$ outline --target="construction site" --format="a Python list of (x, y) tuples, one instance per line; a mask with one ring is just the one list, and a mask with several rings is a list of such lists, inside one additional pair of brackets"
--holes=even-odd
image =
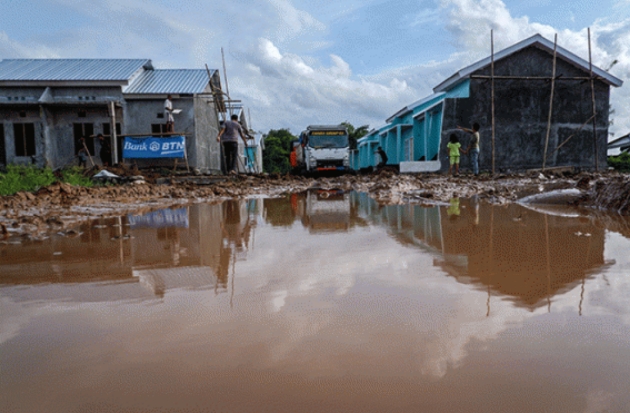
[[(491, 33), (491, 55), (456, 72), (434, 88), (432, 94), (402, 108), (358, 140), (356, 149), (350, 149), (348, 129), (344, 125), (308, 126), (292, 144), (290, 163), (296, 175), (263, 172), (264, 138), (253, 132), (245, 102), (230, 98), (227, 76), (214, 69), (156, 69), (149, 59), (4, 59), (0, 63), (0, 166), (46, 166), (54, 183), (0, 197), (0, 411), (21, 412), (317, 412), (629, 412), (630, 338), (630, 174), (610, 169), (606, 162), (610, 91), (623, 81), (537, 34), (496, 53)], [(245, 136), (237, 145), (236, 170), (230, 173), (219, 133), (234, 116)], [(455, 174), (445, 173), (452, 164), (447, 147), (454, 134), (466, 151)], [(72, 185), (63, 181), (63, 171), (71, 165), (90, 185)], [(467, 152), (473, 147), (474, 124), (478, 124), (479, 172)]]

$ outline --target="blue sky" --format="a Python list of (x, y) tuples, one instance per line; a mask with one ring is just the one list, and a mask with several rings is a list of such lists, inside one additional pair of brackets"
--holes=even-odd
[[(334, 123), (347, 120), (356, 125), (381, 126), (386, 118), (402, 107), (431, 93), (431, 89), (455, 71), (490, 54), (489, 33), (495, 31), (495, 51), (538, 33), (550, 39), (558, 32), (559, 44), (587, 59), (586, 27), (591, 27), (593, 39), (593, 58), (596, 65), (606, 69), (614, 59), (619, 60), (610, 72), (625, 81), (630, 73), (630, 0), (587, 1), (529, 0), (235, 0), (222, 2), (199, 0), (173, 2), (162, 0), (3, 0), (0, 5), (0, 58), (43, 57), (151, 58), (158, 68), (203, 68), (205, 63), (214, 68), (221, 68), (221, 46), (225, 49), (232, 98), (241, 99), (250, 110), (254, 128), (261, 131), (286, 127), (295, 133), (310, 123)], [(630, 131), (630, 93), (627, 85), (612, 92), (611, 101), (616, 111), (613, 132), (618, 136)]]

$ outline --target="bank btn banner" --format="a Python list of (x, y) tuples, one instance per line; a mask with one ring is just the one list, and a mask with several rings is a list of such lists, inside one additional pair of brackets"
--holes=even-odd
[(186, 145), (185, 136), (173, 136), (175, 137), (161, 138), (148, 137), (136, 138), (125, 137), (123, 147), (123, 158), (184, 158)]
[(171, 227), (188, 228), (189, 224), (187, 208), (182, 208), (178, 209), (167, 209), (155, 211), (150, 213), (138, 216), (134, 215), (127, 215), (129, 225), (132, 229), (141, 228), (164, 228)]

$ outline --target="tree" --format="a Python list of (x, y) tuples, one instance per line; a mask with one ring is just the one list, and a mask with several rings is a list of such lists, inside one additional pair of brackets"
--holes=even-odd
[(271, 130), (263, 136), (264, 145), (263, 158), (263, 171), (269, 173), (276, 173), (285, 174), (291, 171), (289, 156), (290, 156), (292, 141), (297, 139), (297, 137), (291, 134), (288, 129), (280, 129), (278, 130)]
[(369, 133), (369, 125), (364, 125), (356, 128), (351, 124), (347, 121), (341, 123), (346, 127), (348, 131), (349, 135), (349, 144), (351, 150), (357, 148), (357, 141), (361, 138)]

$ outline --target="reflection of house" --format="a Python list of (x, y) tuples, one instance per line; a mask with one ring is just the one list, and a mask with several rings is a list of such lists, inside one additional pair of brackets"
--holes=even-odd
[[(491, 170), (492, 103), (490, 81), (492, 57), (487, 57), (457, 72), (434, 88), (434, 93), (403, 108), (387, 119), (387, 124), (373, 131), (358, 141), (358, 150), (352, 153), (352, 164), (355, 169), (373, 167), (380, 161), (374, 152), (379, 145), (386, 151), (390, 164), (400, 164), (401, 171), (413, 172), (445, 170), (449, 163), (444, 161), (446, 144), (451, 133), (457, 133), (464, 147), (468, 146), (470, 136), (457, 130), (458, 124), (470, 128), (474, 121), (481, 125), (481, 169)], [(552, 74), (554, 44), (540, 35), (535, 35), (494, 54), (494, 76), (503, 77), (494, 79), (496, 139), (496, 169), (541, 168), (545, 144), (551, 89), (549, 79)], [(593, 115), (591, 92), (589, 62), (558, 46), (553, 109), (547, 166), (570, 166), (593, 167), (595, 158), (592, 127), (583, 128)], [(596, 107), (597, 151), (600, 166), (606, 164), (606, 145), (608, 134), (609, 95), (611, 86), (620, 87), (623, 81), (593, 66)], [(573, 135), (557, 152), (553, 150)], [(463, 166), (468, 166), (468, 157), (462, 157)]]
[[(155, 69), (148, 59), (5, 59), (0, 62), (0, 118), (0, 164), (34, 162), (38, 165), (62, 166), (72, 162), (80, 147), (79, 139), (101, 133), (108, 137), (113, 135), (112, 126), (115, 122), (117, 154), (120, 161), (122, 153), (122, 134), (148, 135), (165, 132), (164, 103), (167, 95), (171, 94), (174, 108), (182, 110), (175, 117), (175, 132), (186, 134), (188, 159), (191, 166), (218, 170), (220, 166), (219, 146), (215, 139), (219, 125), (219, 112), (225, 111), (218, 70)], [(98, 154), (100, 144), (89, 138), (85, 142), (92, 154)]]
[[(146, 298), (146, 289), (134, 289), (133, 297), (111, 286), (120, 283), (140, 283), (156, 295), (161, 296), (170, 288), (227, 290), (228, 279), (238, 254), (247, 248), (256, 220), (250, 216), (258, 213), (257, 206), (260, 200), (251, 200), (246, 202), (228, 201), (221, 205), (202, 204), (170, 211), (173, 215), (153, 212), (159, 217), (168, 219), (106, 219), (96, 220), (81, 227), (81, 233), (73, 237), (54, 236), (43, 243), (8, 246), (0, 249), (0, 286), (33, 285), (49, 284), (70, 286), (76, 284), (95, 284), (94, 297), (117, 299)], [(78, 294), (76, 300), (85, 301), (85, 292), (80, 289), (65, 289), (66, 293)], [(182, 210), (186, 215), (186, 220), (180, 217)]]
[[(553, 296), (565, 293), (579, 284), (593, 272), (604, 265), (604, 231), (578, 219), (543, 215), (516, 205), (505, 207), (480, 206), (467, 202), (462, 202), (463, 208), (460, 216), (448, 215), (445, 207), (424, 208), (410, 205), (387, 206), (369, 211), (370, 219), (388, 226), (393, 237), (405, 245), (415, 245), (436, 255), (435, 264), (462, 283), (470, 284), (512, 300), (516, 305), (532, 309), (549, 304)], [(575, 234), (588, 234), (588, 236), (579, 236)]]

